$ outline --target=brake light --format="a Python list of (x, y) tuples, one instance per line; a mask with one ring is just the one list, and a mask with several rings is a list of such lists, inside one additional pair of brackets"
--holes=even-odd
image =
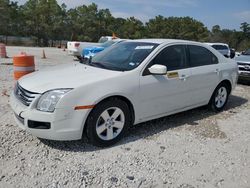
[(80, 45), (80, 43), (75, 43), (75, 47), (78, 48)]

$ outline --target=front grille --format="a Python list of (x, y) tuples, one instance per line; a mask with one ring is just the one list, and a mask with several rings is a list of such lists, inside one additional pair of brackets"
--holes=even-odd
[(250, 72), (250, 64), (248, 63), (236, 62), (238, 63), (238, 67), (240, 71), (246, 71)]
[(249, 65), (249, 63), (237, 62), (237, 64), (242, 66)]
[(14, 91), (15, 95), (25, 106), (29, 106), (34, 99), (38, 93), (27, 91), (29, 90), (26, 90), (23, 88), (17, 83), (15, 88)]
[(250, 72), (250, 68), (240, 67), (239, 66), (239, 70), (242, 71), (246, 71)]

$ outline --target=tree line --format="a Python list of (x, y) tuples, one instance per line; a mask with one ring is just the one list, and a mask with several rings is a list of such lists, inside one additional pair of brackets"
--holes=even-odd
[(102, 36), (115, 34), (121, 38), (135, 39), (140, 38), (164, 38), (183, 39), (204, 42), (222, 42), (227, 43), (238, 50), (242, 50), (250, 47), (250, 25), (246, 22), (240, 24), (241, 31), (225, 29), (221, 29), (219, 25), (214, 25), (211, 31), (201, 22), (191, 17), (164, 17), (160, 15), (150, 19), (145, 23), (133, 16), (126, 19), (122, 18), (115, 18), (111, 13), (109, 9), (98, 9), (97, 5), (93, 3), (89, 5), (83, 5), (75, 8), (67, 9), (65, 4), (59, 5), (56, 0), (28, 0), (24, 5), (20, 5), (16, 2), (8, 0), (0, 0), (0, 35), (9, 36), (27, 36), (33, 38), (38, 46), (48, 46), (48, 42), (52, 40), (71, 40), (95, 42)]

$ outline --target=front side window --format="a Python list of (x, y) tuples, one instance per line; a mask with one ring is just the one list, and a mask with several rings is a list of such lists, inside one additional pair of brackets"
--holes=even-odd
[(186, 66), (185, 60), (186, 61), (185, 45), (175, 45), (167, 47), (160, 52), (155, 58), (152, 63), (152, 65), (155, 64), (165, 65), (166, 66), (168, 71), (176, 70), (185, 68)]
[(208, 65), (217, 64), (218, 62), (218, 60), (216, 56), (211, 52), (207, 49), (201, 46), (189, 45), (188, 44), (189, 54), (189, 62), (191, 67), (194, 67)]

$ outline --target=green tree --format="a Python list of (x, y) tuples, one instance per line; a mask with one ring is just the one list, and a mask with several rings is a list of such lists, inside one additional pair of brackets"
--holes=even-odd
[(166, 18), (162, 17), (164, 16), (158, 15), (160, 16), (156, 16), (154, 19), (150, 19), (149, 22), (146, 23), (146, 31), (147, 29), (146, 35), (151, 38), (162, 38), (166, 37), (166, 26), (167, 28), (166, 22)]
[(48, 46), (48, 41), (53, 38), (61, 34), (57, 32), (62, 30), (62, 14), (63, 12), (60, 6), (58, 5), (56, 0), (29, 0), (22, 6), (22, 10), (25, 20), (26, 29), (25, 32), (28, 36), (35, 36), (37, 39), (37, 44), (39, 45)]
[(246, 22), (241, 23), (241, 31), (223, 29), (218, 25), (213, 26), (211, 32), (206, 28), (203, 23), (190, 17), (164, 17), (160, 15), (151, 19), (145, 24), (133, 16), (127, 19), (121, 18), (114, 18), (109, 9), (98, 9), (97, 4), (83, 5), (68, 10), (65, 4), (59, 5), (56, 0), (29, 0), (23, 5), (19, 6), (18, 3), (8, 0), (0, 0), (0, 35), (6, 36), (4, 41), (7, 41), (8, 36), (26, 36), (34, 38), (39, 46), (48, 46), (50, 41), (57, 40), (97, 41), (101, 36), (110, 35), (114, 32), (118, 37), (134, 39), (139, 38), (163, 38), (184, 39), (205, 42), (224, 42), (237, 49), (241, 50), (250, 47), (250, 25)]
[(144, 27), (142, 22), (134, 17), (130, 17), (129, 19), (128, 17), (122, 26), (121, 25), (123, 32), (122, 34), (123, 38), (132, 39), (142, 38), (143, 36)]
[(242, 24), (241, 22), (241, 27), (240, 27), (244, 34), (249, 34), (250, 32), (250, 24), (246, 23), (248, 22), (243, 22)]
[(212, 27), (212, 33), (214, 34), (222, 32), (221, 31), (221, 29), (219, 25), (216, 25)]
[(208, 30), (204, 25), (204, 24), (190, 17), (170, 17), (166, 18), (160, 15), (153, 18), (155, 19), (151, 19), (146, 23), (147, 35), (148, 37), (155, 38), (164, 38), (183, 39), (199, 41), (203, 41), (207, 40), (208, 36)]
[[(0, 0), (0, 35), (5, 35), (6, 37), (4, 42), (8, 43), (7, 42), (7, 37), (10, 35), (18, 35), (20, 34), (22, 30), (22, 27), (20, 23), (22, 23), (22, 18), (20, 15), (19, 8), (17, 4), (17, 2), (13, 2), (8, 0)], [(21, 29), (19, 29), (20, 27)]]

